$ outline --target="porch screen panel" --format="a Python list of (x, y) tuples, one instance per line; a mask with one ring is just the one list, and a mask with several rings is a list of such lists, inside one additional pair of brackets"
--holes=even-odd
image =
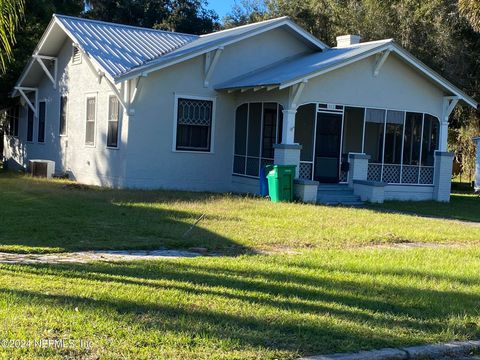
[(350, 152), (354, 152), (361, 153), (362, 149), (363, 127), (365, 114), (365, 108), (349, 107), (345, 107), (344, 118), (343, 140), (342, 153), (346, 157)]
[(265, 103), (264, 106), (263, 120), (262, 139), (262, 145), (261, 143), (262, 151), (262, 158), (269, 159), (273, 159), (274, 155), (273, 146), (276, 142), (276, 138), (277, 108), (277, 103)]
[(34, 117), (34, 113), (30, 107), (28, 107), (27, 116), (27, 141), (33, 141), (33, 135)]
[(400, 164), (401, 162), (402, 141), (403, 131), (403, 126), (405, 113), (400, 111), (395, 111), (389, 110), (387, 113), (386, 127), (385, 142), (385, 151), (384, 162), (387, 164)]
[(247, 154), (246, 175), (255, 176), (259, 176), (260, 160), (260, 136), (261, 132), (262, 110), (262, 103), (251, 103), (249, 111), (248, 136), (247, 145)]
[(246, 144), (247, 134), (248, 112), (248, 104), (244, 104), (237, 108), (236, 112), (235, 133), (234, 163), (233, 168), (233, 172), (237, 174), (245, 174), (246, 156)]
[(364, 152), (371, 156), (371, 162), (378, 163), (382, 163), (383, 153), (383, 144), (385, 120), (385, 110), (375, 109), (366, 109), (365, 120), (365, 129)]
[(313, 161), (314, 140), (315, 128), (316, 104), (308, 104), (299, 107), (296, 114), (295, 123), (295, 131), (294, 142), (300, 144), (302, 147), (300, 154), (300, 160), (303, 161), (309, 162)]
[(439, 143), (439, 120), (435, 117), (425, 113), (424, 121), (424, 125), (422, 147), (422, 157), (421, 162), (422, 166), (434, 166), (434, 152), (438, 149)]
[(405, 127), (404, 147), (403, 158), (403, 164), (410, 165), (418, 165), (419, 163), (421, 137), (422, 121), (423, 114), (419, 113), (415, 113), (407, 112), (406, 116)]

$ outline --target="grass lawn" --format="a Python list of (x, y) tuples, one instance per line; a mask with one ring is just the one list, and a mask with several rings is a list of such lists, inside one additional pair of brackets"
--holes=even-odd
[[(384, 243), (424, 242), (457, 243), (480, 243), (480, 225), (404, 214), (390, 213), (386, 210), (415, 211), (419, 214), (462, 219), (480, 223), (480, 200), (471, 196), (454, 195), (450, 204), (426, 203), (388, 203), (363, 209), (293, 204), (273, 204), (267, 200), (241, 196), (165, 191), (133, 191), (103, 190), (96, 188), (79, 189), (66, 182), (48, 182), (0, 172), (0, 251), (23, 252), (53, 252), (92, 249), (175, 248), (204, 247), (210, 250), (228, 254), (253, 253), (265, 250), (291, 249), (296, 250), (319, 248), (339, 248)], [(185, 234), (202, 214), (207, 214), (194, 230)]]
[[(167, 359), (292, 359), (298, 356), (478, 338), (480, 334), (480, 249), (480, 199), (462, 194), (454, 195), (450, 204), (393, 202), (361, 209), (293, 204), (272, 204), (265, 200), (238, 196), (174, 192), (84, 189), (63, 181), (48, 182), (0, 172), (0, 251), (19, 252), (53, 252), (78, 250), (201, 246), (226, 256), (119, 263), (94, 262), (87, 264), (0, 264), (0, 340), (64, 339), (77, 341), (72, 348), (3, 348), (0, 341), (0, 358), (52, 358), (121, 359), (126, 358)], [(382, 247), (372, 245), (428, 241), (430, 247)], [(190, 233), (183, 235), (203, 213), (207, 215)], [(79, 340), (91, 341), (91, 348), (80, 348)], [(266, 250), (274, 251), (273, 255), (260, 254)]]

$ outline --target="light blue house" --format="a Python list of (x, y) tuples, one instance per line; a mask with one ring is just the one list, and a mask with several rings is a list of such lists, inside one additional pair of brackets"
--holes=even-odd
[(127, 26), (58, 15), (54, 15), (51, 22), (18, 81), (13, 93), (19, 100), (19, 108), (13, 110), (10, 130), (5, 137), (4, 157), (9, 167), (27, 168), (31, 159), (53, 160), (56, 174), (67, 173), (79, 182), (113, 187), (158, 188), (210, 191), (257, 192), (261, 168), (268, 163), (297, 165), (296, 193), (302, 200), (323, 202), (400, 199), (449, 201), (452, 156), (447, 150), (448, 118), (458, 101), (477, 108), (474, 100), (416, 59), (390, 39), (363, 43), (354, 35), (338, 36), (338, 46), (331, 48), (285, 17), (200, 36)]

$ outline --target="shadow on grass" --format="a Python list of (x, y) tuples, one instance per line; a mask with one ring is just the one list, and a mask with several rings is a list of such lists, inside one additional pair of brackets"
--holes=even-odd
[[(338, 278), (334, 273), (344, 269), (319, 267), (315, 273), (303, 274), (281, 265), (277, 270), (265, 270), (257, 263), (250, 264), (246, 269), (236, 270), (227, 264), (204, 265), (198, 261), (180, 262), (107, 264), (103, 263), (67, 265), (21, 265), (14, 268), (0, 267), (1, 271), (32, 276), (45, 274), (72, 279), (80, 284), (129, 288), (133, 292), (145, 294), (145, 298), (135, 296), (128, 300), (113, 293), (96, 294), (95, 298), (74, 294), (50, 294), (29, 290), (13, 290), (6, 286), (0, 290), (13, 295), (23, 302), (33, 299), (43, 305), (66, 307), (82, 306), (96, 310), (108, 309), (119, 315), (126, 314), (136, 317), (148, 331), (171, 331), (193, 337), (197, 334), (219, 340), (231, 340), (244, 348), (258, 347), (310, 354), (388, 347), (421, 343), (423, 337), (430, 338), (452, 330), (456, 336), (472, 338), (480, 335), (478, 325), (470, 326), (448, 323), (447, 319), (453, 316), (465, 318), (478, 316), (479, 295), (455, 290), (438, 290), (420, 285), (416, 287), (406, 280), (411, 276), (427, 279), (433, 275), (428, 272), (403, 270), (399, 273), (390, 273), (393, 281), (376, 283), (358, 277), (351, 280)], [(154, 299), (157, 293), (179, 291), (187, 295), (180, 297), (178, 303), (164, 303)], [(216, 304), (221, 299), (240, 303), (251, 308), (249, 312), (219, 309)], [(371, 275), (371, 271), (356, 269), (355, 275)]]
[[(220, 196), (206, 193), (154, 191), (114, 190), (84, 187), (73, 187), (69, 184), (20, 179), (13, 185), (6, 186), (4, 191), (0, 191), (0, 204), (9, 204), (0, 208), (0, 217), (2, 221), (0, 229), (0, 246), (2, 251), (27, 252), (49, 252), (109, 249), (149, 249), (203, 247), (209, 250), (234, 255), (244, 253), (254, 253), (253, 250), (218, 234), (202, 228), (202, 221), (197, 223), (198, 219), (219, 220), (216, 216), (201, 212), (202, 204), (207, 208), (208, 203)], [(181, 210), (180, 204), (193, 202), (200, 211)], [(238, 219), (222, 216), (221, 221), (235, 221)], [(166, 207), (171, 203), (180, 203), (175, 209)]]
[(387, 201), (383, 204), (371, 204), (366, 207), (374, 211), (401, 213), (409, 215), (424, 217), (446, 219), (473, 222), (480, 222), (480, 198), (478, 195), (456, 192), (451, 194), (451, 199), (449, 203), (442, 203), (434, 201)]

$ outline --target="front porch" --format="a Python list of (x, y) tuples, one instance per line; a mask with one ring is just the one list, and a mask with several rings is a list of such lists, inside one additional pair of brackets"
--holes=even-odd
[[(437, 117), (427, 113), (336, 104), (316, 103), (303, 104), (295, 110), (284, 110), (281, 104), (271, 102), (244, 103), (236, 109), (234, 175), (256, 179), (263, 175), (263, 167), (271, 163), (297, 165), (297, 194), (300, 199), (311, 202), (356, 204), (359, 200), (377, 202), (393, 199), (400, 200), (429, 200), (448, 201), (449, 197), (452, 155), (441, 150), (442, 131), (447, 131)], [(329, 185), (344, 185), (334, 189), (328, 194)]]

